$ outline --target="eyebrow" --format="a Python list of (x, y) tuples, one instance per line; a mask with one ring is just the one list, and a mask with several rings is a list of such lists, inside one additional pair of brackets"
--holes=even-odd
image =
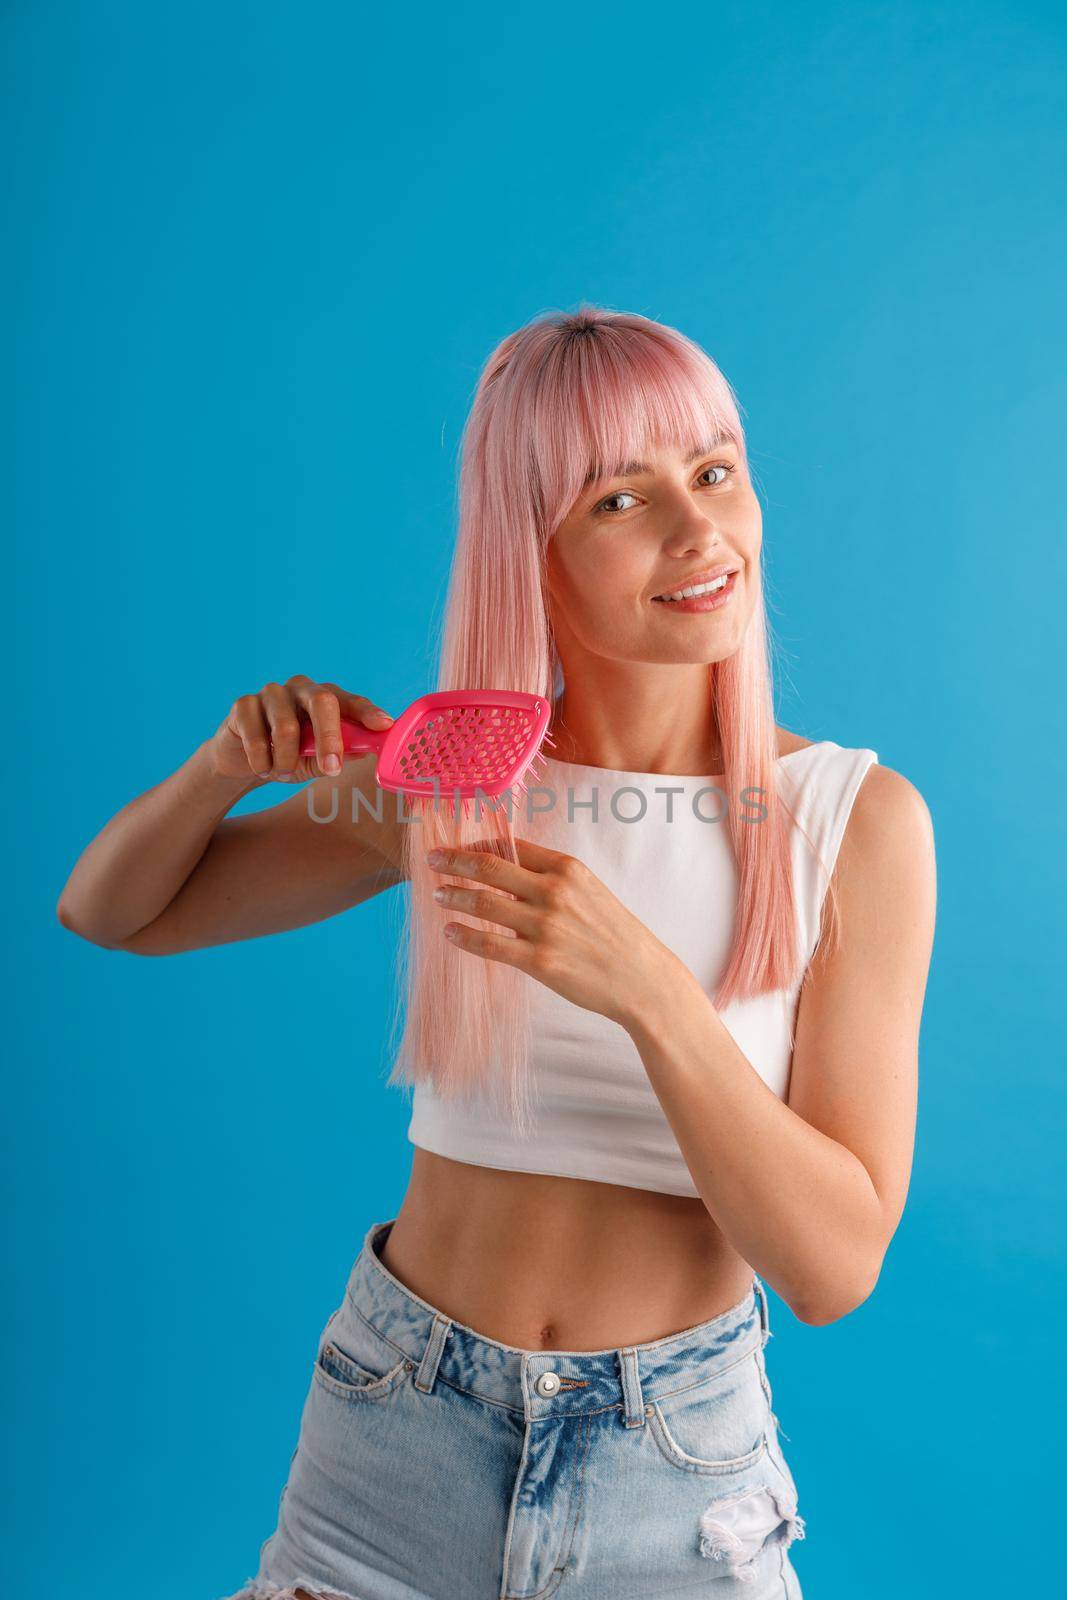
[[(603, 482), (615, 477), (645, 474), (652, 470), (647, 464), (632, 461), (619, 466), (610, 472), (598, 473), (595, 468), (590, 470), (585, 479), (585, 487), (594, 482)], [(688, 458), (686, 465), (691, 466), (704, 456), (724, 447), (733, 446), (734, 440), (724, 437), (707, 443)]]

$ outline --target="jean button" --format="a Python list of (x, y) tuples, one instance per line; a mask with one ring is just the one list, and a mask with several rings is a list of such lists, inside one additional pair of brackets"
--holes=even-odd
[(534, 1387), (539, 1396), (547, 1398), (554, 1396), (560, 1390), (560, 1377), (555, 1371), (546, 1371), (539, 1376), (535, 1382)]

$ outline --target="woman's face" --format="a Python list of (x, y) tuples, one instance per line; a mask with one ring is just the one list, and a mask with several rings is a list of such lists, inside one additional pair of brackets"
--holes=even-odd
[[(571, 640), (592, 654), (619, 660), (664, 663), (708, 663), (726, 658), (738, 650), (755, 601), (762, 532), (761, 510), (737, 446), (728, 442), (711, 447), (692, 460), (675, 451), (648, 452), (644, 461), (597, 483), (589, 483), (549, 543), (547, 553), (548, 585), (557, 647), (566, 665)], [(725, 588), (686, 605), (658, 597), (698, 583), (703, 574), (725, 568), (731, 575)]]

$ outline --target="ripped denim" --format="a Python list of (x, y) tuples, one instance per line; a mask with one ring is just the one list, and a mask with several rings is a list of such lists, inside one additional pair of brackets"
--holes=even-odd
[(590, 1352), (522, 1350), (482, 1336), (414, 1295), (378, 1259), (392, 1221), (369, 1229), (340, 1304), (318, 1339), (304, 1408), (274, 1531), (261, 1546), (258, 1570), (230, 1600), (293, 1600), (298, 1592), (318, 1600), (548, 1600), (642, 1600), (652, 1594), (769, 1600), (800, 1600), (801, 1586), (787, 1551), (805, 1535), (793, 1478), (781, 1448), (763, 1352), (770, 1334), (766, 1292), (757, 1276), (743, 1301), (707, 1322), (648, 1344)]

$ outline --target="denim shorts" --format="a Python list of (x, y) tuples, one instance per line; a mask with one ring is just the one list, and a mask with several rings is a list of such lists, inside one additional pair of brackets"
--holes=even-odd
[(378, 1255), (394, 1222), (373, 1224), (350, 1273), (345, 1295), (320, 1336), (275, 1531), (261, 1545), (258, 1571), (231, 1600), (290, 1600), (295, 1588), (334, 1600), (568, 1600), (646, 1600), (652, 1596), (799, 1600), (802, 1591), (787, 1549), (805, 1535), (794, 1480), (781, 1448), (763, 1352), (770, 1334), (766, 1294), (758, 1276), (743, 1301), (709, 1321), (649, 1343), (592, 1352), (520, 1349), (481, 1335), (414, 1295), (384, 1265)]

